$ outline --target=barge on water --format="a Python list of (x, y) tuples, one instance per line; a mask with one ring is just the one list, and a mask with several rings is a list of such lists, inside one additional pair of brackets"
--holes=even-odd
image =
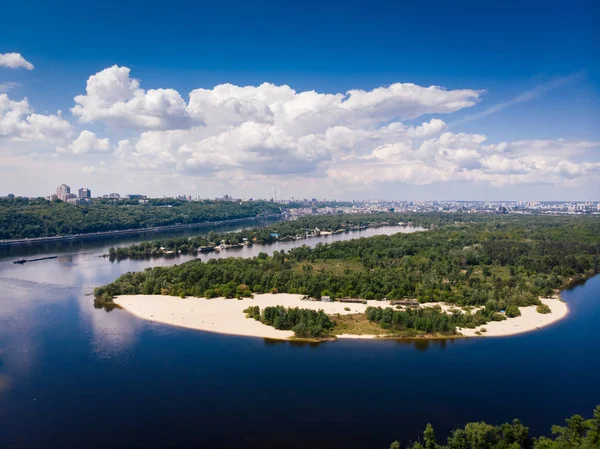
[(23, 264), (27, 262), (32, 262), (44, 260), (55, 259), (58, 257), (56, 256), (49, 256), (45, 257), (30, 259), (25, 259), (23, 258), (13, 261), (14, 264)]

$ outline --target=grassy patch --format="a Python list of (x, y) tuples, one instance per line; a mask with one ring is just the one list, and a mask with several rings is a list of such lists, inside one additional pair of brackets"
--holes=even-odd
[(383, 329), (379, 324), (369, 321), (365, 314), (357, 314), (339, 315), (330, 315), (331, 320), (334, 322), (333, 335), (345, 334), (358, 335), (376, 335), (393, 339), (409, 339), (432, 338), (445, 338), (448, 337), (440, 334), (428, 334), (412, 329), (401, 331), (396, 331)]
[(347, 315), (333, 315), (331, 317), (335, 325), (333, 332), (335, 334), (372, 335), (383, 335), (388, 333), (380, 327), (377, 323), (371, 322), (367, 319), (365, 314), (349, 314)]

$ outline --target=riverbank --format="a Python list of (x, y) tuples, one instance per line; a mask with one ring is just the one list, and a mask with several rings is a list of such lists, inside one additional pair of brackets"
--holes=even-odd
[[(157, 295), (123, 295), (115, 298), (114, 303), (136, 316), (146, 320), (181, 327), (224, 334), (284, 340), (290, 340), (294, 332), (278, 330), (246, 317), (243, 310), (250, 306), (258, 306), (262, 309), (269, 306), (299, 307), (305, 309), (322, 310), (329, 315), (347, 315), (364, 313), (368, 306), (387, 307), (391, 305), (386, 301), (368, 300), (366, 304), (358, 303), (326, 302), (301, 300), (302, 295), (280, 293), (276, 295), (270, 294), (262, 294), (240, 300), (220, 298), (209, 299), (189, 297), (185, 298)], [(564, 318), (568, 312), (566, 304), (556, 298), (543, 298), (542, 302), (550, 307), (551, 313), (539, 314), (534, 306), (520, 308), (521, 316), (498, 322), (491, 322), (474, 329), (462, 329), (459, 336), (506, 336), (535, 330)], [(383, 328), (381, 334), (363, 335), (346, 334), (338, 335), (338, 338), (356, 338), (363, 339), (386, 338)], [(446, 310), (456, 306), (441, 305)], [(481, 332), (482, 326), (487, 332)]]
[(92, 233), (71, 235), (53, 236), (24, 239), (0, 240), (0, 247), (28, 245), (58, 242), (64, 242), (103, 239), (121, 236), (125, 237), (130, 236), (176, 230), (199, 228), (205, 227), (239, 223), (239, 222), (272, 219), (280, 219), (280, 215), (262, 215), (218, 221), (214, 221), (153, 227), (149, 228), (139, 228), (107, 231)]

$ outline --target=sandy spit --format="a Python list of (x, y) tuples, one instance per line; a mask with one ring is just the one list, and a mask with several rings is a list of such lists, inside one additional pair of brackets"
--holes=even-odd
[[(363, 313), (368, 306), (383, 307), (389, 306), (388, 301), (369, 301), (365, 304), (344, 303), (336, 302), (327, 303), (300, 300), (303, 295), (280, 293), (275, 295), (271, 294), (260, 294), (242, 300), (219, 298), (208, 299), (192, 297), (183, 298), (157, 295), (123, 295), (115, 298), (114, 302), (139, 318), (165, 324), (211, 332), (234, 335), (286, 340), (293, 336), (293, 332), (278, 330), (252, 319), (247, 319), (242, 311), (250, 306), (258, 306), (262, 309), (268, 306), (280, 305), (286, 307), (297, 307), (316, 310), (322, 309), (329, 315)], [(522, 316), (499, 322), (487, 323), (484, 327), (488, 330), (483, 336), (505, 336), (534, 330), (563, 318), (567, 313), (567, 305), (557, 299), (546, 298), (542, 299), (553, 311), (549, 315), (538, 314), (534, 306), (521, 308)], [(337, 338), (374, 339), (377, 335), (360, 335), (342, 334)], [(459, 330), (464, 336), (474, 336), (480, 328)], [(441, 305), (444, 310), (451, 309), (452, 305)]]

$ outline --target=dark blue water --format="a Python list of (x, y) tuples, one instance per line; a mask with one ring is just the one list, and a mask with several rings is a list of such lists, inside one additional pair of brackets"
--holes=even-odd
[(106, 248), (99, 246), (61, 255), (58, 259), (17, 266), (5, 257), (0, 263), (0, 447), (21, 448), (180, 448), (197, 447), (230, 448), (383, 448), (396, 438), (406, 443), (419, 437), (426, 423), (431, 421), (439, 436), (445, 436), (451, 428), (477, 419), (498, 423), (517, 417), (531, 427), (534, 434), (549, 433), (549, 427), (574, 413), (589, 415), (600, 399), (600, 276), (562, 295), (571, 310), (567, 318), (542, 330), (514, 337), (415, 342), (373, 341), (342, 341), (312, 345), (212, 334), (142, 321), (119, 309), (109, 313), (93, 308), (92, 287), (111, 281), (123, 272), (174, 261), (128, 261), (117, 264), (98, 257)]

